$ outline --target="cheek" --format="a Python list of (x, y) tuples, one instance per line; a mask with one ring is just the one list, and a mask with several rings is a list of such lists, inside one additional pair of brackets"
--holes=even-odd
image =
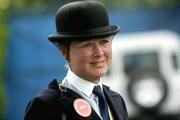
[(73, 51), (75, 52), (71, 53), (71, 61), (76, 63), (77, 64), (82, 65), (80, 64), (86, 63), (89, 59), (89, 54), (85, 51)]
[(111, 63), (112, 59), (112, 48), (110, 48), (112, 47), (108, 48), (105, 50), (105, 54), (109, 64)]

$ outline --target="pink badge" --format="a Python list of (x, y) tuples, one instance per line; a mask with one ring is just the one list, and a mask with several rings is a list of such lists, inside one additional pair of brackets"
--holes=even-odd
[(92, 112), (90, 104), (85, 100), (81, 98), (76, 98), (78, 99), (75, 99), (73, 104), (76, 112), (80, 115), (84, 117), (86, 117), (90, 116), (91, 112)]

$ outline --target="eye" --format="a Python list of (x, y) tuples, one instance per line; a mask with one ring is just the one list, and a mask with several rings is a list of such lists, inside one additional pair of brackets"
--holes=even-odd
[(108, 40), (104, 39), (100, 41), (100, 44), (103, 45), (110, 43), (110, 40)]
[(79, 46), (84, 47), (90, 47), (91, 45), (91, 43), (90, 42), (87, 42), (83, 43)]

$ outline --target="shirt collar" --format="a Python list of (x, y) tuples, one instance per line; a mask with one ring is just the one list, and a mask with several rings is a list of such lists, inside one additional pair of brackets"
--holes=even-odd
[(95, 84), (79, 77), (69, 69), (67, 73), (66, 78), (68, 81), (69, 82), (77, 89), (89, 97), (91, 96), (93, 90), (95, 85), (99, 85), (102, 89), (102, 82), (100, 78), (100, 81), (96, 84)]

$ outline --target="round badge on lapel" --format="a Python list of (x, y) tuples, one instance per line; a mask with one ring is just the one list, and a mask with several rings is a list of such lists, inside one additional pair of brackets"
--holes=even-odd
[(78, 99), (75, 99), (73, 104), (74, 106), (75, 111), (81, 116), (85, 117), (89, 117), (92, 111), (90, 104), (85, 100), (81, 98), (76, 98)]

